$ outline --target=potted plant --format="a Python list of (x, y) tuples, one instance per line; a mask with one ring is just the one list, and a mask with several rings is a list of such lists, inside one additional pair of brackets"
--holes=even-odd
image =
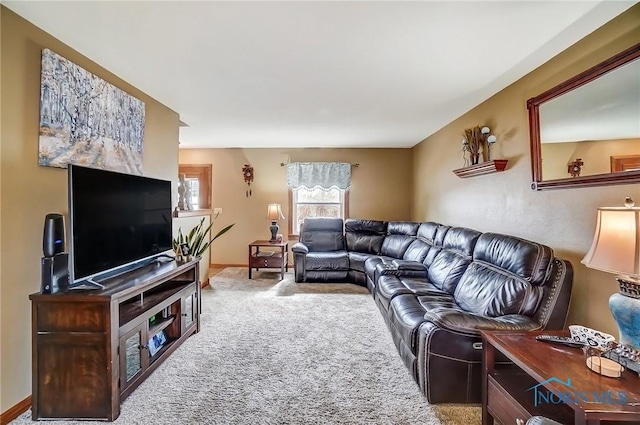
[(230, 224), (219, 231), (211, 238), (209, 238), (214, 221), (205, 227), (204, 222), (205, 218), (203, 217), (198, 225), (194, 226), (186, 235), (183, 235), (181, 228), (179, 228), (177, 237), (173, 239), (173, 248), (176, 255), (176, 259), (181, 259), (184, 255), (183, 247), (186, 245), (187, 251), (187, 260), (191, 257), (200, 257), (206, 250), (210, 246), (212, 242), (230, 230), (235, 224)]

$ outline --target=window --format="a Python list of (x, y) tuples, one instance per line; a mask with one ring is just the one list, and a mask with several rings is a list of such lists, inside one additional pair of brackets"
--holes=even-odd
[(201, 199), (200, 194), (200, 180), (196, 177), (185, 177), (185, 181), (189, 183), (191, 198), (191, 204), (193, 207), (193, 209), (201, 209), (200, 203)]
[(302, 187), (300, 188), (291, 190), (290, 227), (290, 233), (295, 234), (299, 234), (301, 225), (306, 217), (327, 217), (344, 218), (348, 216), (348, 192), (337, 188), (325, 189), (318, 187), (310, 190)]
[(211, 183), (212, 165), (179, 164), (179, 174), (185, 174), (185, 181), (190, 182), (191, 198), (193, 209), (211, 209)]

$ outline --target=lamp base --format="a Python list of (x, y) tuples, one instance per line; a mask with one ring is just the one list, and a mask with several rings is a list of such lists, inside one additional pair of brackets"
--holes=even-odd
[(272, 225), (270, 227), (271, 235), (271, 239), (268, 241), (271, 243), (276, 243), (277, 241), (277, 235), (279, 228), (279, 227), (276, 221), (272, 221)]
[(620, 338), (620, 343), (636, 350), (640, 350), (640, 283), (635, 277), (625, 276), (619, 276), (615, 278), (619, 283), (619, 293), (613, 294), (609, 299), (609, 307), (618, 327)]

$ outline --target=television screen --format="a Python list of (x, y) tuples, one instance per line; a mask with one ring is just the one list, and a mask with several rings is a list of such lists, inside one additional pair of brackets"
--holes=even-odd
[(69, 184), (70, 248), (69, 269), (71, 285), (105, 272), (114, 270), (172, 249), (172, 233), (171, 182), (157, 179), (83, 167), (69, 164)]

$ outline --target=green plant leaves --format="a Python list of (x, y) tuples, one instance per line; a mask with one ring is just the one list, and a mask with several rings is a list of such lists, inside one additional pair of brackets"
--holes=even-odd
[(216, 233), (214, 237), (210, 239), (209, 238), (214, 221), (212, 221), (205, 229), (204, 224), (205, 218), (203, 217), (198, 225), (194, 227), (188, 232), (186, 238), (183, 234), (181, 228), (179, 228), (177, 238), (173, 238), (173, 247), (176, 253), (181, 243), (187, 243), (190, 249), (191, 255), (199, 257), (208, 249), (212, 242), (230, 230), (235, 224), (234, 223), (225, 227)]

